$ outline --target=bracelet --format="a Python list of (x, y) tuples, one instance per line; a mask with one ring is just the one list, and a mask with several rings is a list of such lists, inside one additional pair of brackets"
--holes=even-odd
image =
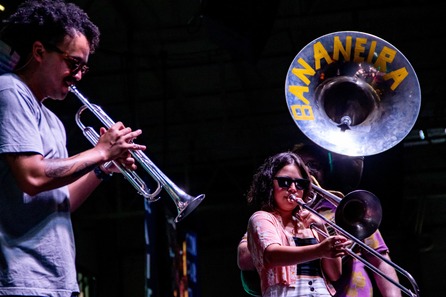
[(100, 167), (101, 166), (96, 166), (93, 171), (98, 179), (105, 181), (109, 179), (110, 179), (113, 174), (114, 173), (108, 173), (110, 174), (105, 173)]

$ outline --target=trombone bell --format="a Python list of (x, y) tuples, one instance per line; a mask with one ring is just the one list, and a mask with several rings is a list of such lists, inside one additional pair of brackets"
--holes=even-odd
[(382, 208), (379, 200), (373, 193), (363, 190), (356, 190), (346, 195), (340, 202), (336, 209), (335, 218), (335, 223), (358, 239), (362, 240), (372, 235), (378, 228), (382, 219)]

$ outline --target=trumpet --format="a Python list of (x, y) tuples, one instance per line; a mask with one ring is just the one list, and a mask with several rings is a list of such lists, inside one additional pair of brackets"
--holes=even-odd
[[(372, 271), (384, 278), (396, 286), (403, 292), (409, 296), (414, 297), (419, 297), (420, 292), (417, 283), (410, 273), (383, 256), (362, 242), (362, 240), (370, 236), (378, 229), (382, 216), (382, 209), (378, 198), (370, 192), (363, 190), (358, 190), (351, 192), (341, 199), (338, 197), (316, 185), (312, 184), (312, 188), (314, 192), (334, 205), (337, 206), (335, 214), (335, 223), (329, 220), (312, 208), (314, 201), (310, 201), (306, 203), (302, 200), (291, 194), (289, 199), (298, 203), (300, 207), (304, 208), (321, 219), (338, 233), (351, 240), (354, 244), (345, 250), (347, 254), (361, 262)], [(369, 253), (390, 265), (397, 271), (408, 279), (414, 291), (412, 291), (391, 278), (368, 261), (353, 251), (354, 246), (358, 246)], [(328, 237), (330, 235), (313, 224), (309, 226), (324, 237)]]
[[(169, 194), (176, 206), (178, 213), (174, 222), (179, 222), (194, 210), (202, 201), (206, 197), (203, 193), (195, 197), (187, 194), (171, 181), (144, 153), (139, 151), (130, 151), (131, 155), (152, 178), (156, 181), (157, 185), (155, 191), (151, 192), (141, 177), (134, 171), (127, 169), (122, 165), (115, 161), (110, 161), (116, 166), (126, 179), (137, 191), (141, 195), (150, 202), (156, 202), (160, 197), (158, 196), (163, 188)], [(74, 85), (70, 85), (69, 89), (83, 104), (78, 111), (75, 118), (77, 124), (83, 132), (84, 136), (89, 140), (92, 145), (96, 145), (100, 136), (92, 127), (84, 125), (80, 119), (82, 113), (85, 109), (89, 109), (100, 121), (108, 129), (115, 123), (98, 105), (90, 103), (88, 99), (81, 94)]]

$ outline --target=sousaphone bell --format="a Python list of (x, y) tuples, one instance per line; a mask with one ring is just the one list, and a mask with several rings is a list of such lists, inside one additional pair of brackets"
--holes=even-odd
[[(348, 156), (366, 156), (380, 153), (391, 148), (404, 139), (413, 127), (419, 114), (421, 99), (421, 92), (417, 77), (412, 67), (402, 53), (386, 41), (371, 34), (353, 31), (343, 31), (325, 35), (312, 41), (299, 52), (291, 63), (286, 78), (285, 86), (286, 102), (291, 116), (301, 131), (315, 143), (329, 151)], [(409, 280), (413, 290), (404, 287), (365, 259), (348, 250), (349, 255), (364, 263), (367, 267), (398, 287), (409, 296), (419, 296), (418, 285), (412, 276), (406, 271), (363, 243), (363, 240), (377, 230), (381, 221), (381, 206), (378, 199), (370, 192), (358, 190), (348, 194), (342, 199), (315, 185), (312, 190), (336, 206), (335, 223), (326, 219), (312, 208), (311, 203), (298, 202), (301, 206), (324, 220), (338, 232), (349, 238), (358, 246), (390, 265)]]
[(414, 125), (420, 109), (421, 93), (417, 77), (412, 67), (404, 55), (388, 42), (371, 34), (352, 31), (343, 31), (325, 35), (312, 41), (299, 52), (291, 63), (287, 74), (285, 87), (286, 101), (290, 114), (301, 131), (315, 143), (332, 152), (352, 156), (364, 156), (376, 154), (389, 149), (405, 138)]

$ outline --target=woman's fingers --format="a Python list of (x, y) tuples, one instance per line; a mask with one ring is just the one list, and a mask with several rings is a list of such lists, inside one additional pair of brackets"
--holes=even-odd
[(348, 252), (347, 253), (347, 248), (351, 243), (352, 242), (343, 236), (337, 235), (335, 236), (331, 236), (326, 238), (324, 241), (327, 253), (328, 253), (327, 257), (331, 258), (345, 256)]

